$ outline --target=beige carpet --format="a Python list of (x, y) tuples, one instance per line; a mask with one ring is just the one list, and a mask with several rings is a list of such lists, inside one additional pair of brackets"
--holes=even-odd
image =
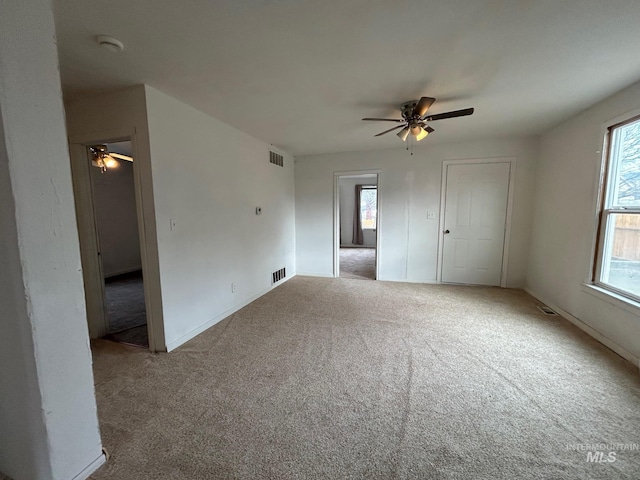
[(168, 355), (159, 355), (105, 341), (94, 343), (94, 367), (103, 444), (113, 456), (92, 478), (103, 479), (637, 479), (640, 473), (640, 451), (617, 451), (614, 463), (588, 463), (586, 451), (575, 451), (575, 445), (599, 443), (640, 443), (640, 382), (636, 368), (561, 318), (542, 315), (533, 299), (521, 291), (481, 287), (445, 286), (295, 277)]
[(340, 248), (340, 257), (339, 261), (340, 271), (340, 277), (345, 278), (352, 278), (370, 280), (376, 280), (376, 248), (371, 248), (348, 247), (350, 248)]

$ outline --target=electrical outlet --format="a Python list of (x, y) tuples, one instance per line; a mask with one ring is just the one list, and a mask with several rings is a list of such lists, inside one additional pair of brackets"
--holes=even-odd
[(237, 286), (236, 282), (232, 282), (231, 285), (231, 289), (232, 293), (235, 293), (237, 288)]

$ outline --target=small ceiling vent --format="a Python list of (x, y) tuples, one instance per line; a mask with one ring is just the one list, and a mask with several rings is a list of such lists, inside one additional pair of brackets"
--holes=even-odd
[(286, 276), (286, 272), (285, 267), (281, 269), (276, 271), (272, 273), (272, 285), (277, 283), (284, 279)]
[(284, 166), (284, 161), (283, 156), (279, 154), (272, 151), (270, 151), (270, 163), (282, 167)]

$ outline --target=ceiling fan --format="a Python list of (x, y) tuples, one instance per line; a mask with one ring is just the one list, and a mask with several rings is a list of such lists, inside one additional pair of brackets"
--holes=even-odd
[(421, 97), (419, 101), (410, 101), (402, 104), (401, 109), (402, 119), (376, 118), (363, 118), (364, 121), (386, 121), (399, 123), (399, 125), (375, 135), (376, 137), (386, 134), (395, 130), (401, 129), (396, 135), (405, 142), (410, 132), (418, 142), (434, 131), (427, 123), (433, 121), (470, 115), (474, 113), (474, 108), (470, 108), (442, 113), (433, 115), (426, 115), (429, 109), (436, 99), (431, 97)]
[(107, 145), (93, 145), (88, 147), (92, 155), (92, 165), (101, 169), (101, 173), (105, 173), (109, 168), (116, 168), (119, 164), (117, 159), (133, 162), (133, 157), (112, 152), (108, 152)]

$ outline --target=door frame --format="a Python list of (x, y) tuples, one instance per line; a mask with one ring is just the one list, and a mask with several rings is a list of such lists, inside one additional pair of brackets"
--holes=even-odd
[(500, 278), (500, 287), (507, 288), (507, 279), (512, 217), (517, 158), (513, 157), (491, 157), (489, 158), (480, 158), (443, 160), (441, 191), (438, 239), (437, 268), (437, 283), (443, 283), (442, 278), (442, 269), (444, 249), (444, 240), (447, 176), (448, 166), (453, 165), (468, 165), (485, 164), (508, 163), (510, 166), (509, 175), (507, 205), (505, 224), (502, 264), (502, 268)]
[(107, 324), (104, 294), (104, 278), (101, 259), (99, 257), (99, 239), (96, 220), (91, 170), (87, 149), (90, 145), (130, 141), (132, 146), (134, 186), (142, 268), (149, 348), (153, 352), (166, 351), (164, 333), (157, 247), (154, 243), (155, 220), (144, 211), (153, 211), (152, 181), (150, 175), (150, 157), (142, 154), (136, 134), (135, 128), (69, 137), (72, 178), (76, 211), (89, 331), (91, 339), (107, 335)]
[(381, 170), (364, 170), (342, 171), (334, 172), (334, 208), (333, 219), (334, 227), (333, 254), (333, 277), (340, 277), (339, 265), (340, 245), (340, 206), (339, 183), (339, 178), (344, 177), (362, 175), (377, 175), (376, 228), (376, 280), (380, 280), (380, 266), (381, 224), (380, 206), (381, 204), (381, 185), (382, 179)]

